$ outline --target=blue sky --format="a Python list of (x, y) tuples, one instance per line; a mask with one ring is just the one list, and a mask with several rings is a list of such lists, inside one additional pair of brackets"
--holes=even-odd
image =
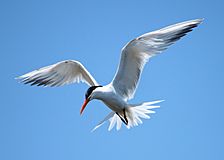
[[(0, 1), (0, 48), (1, 60), (0, 67), (1, 71), (0, 96), (0, 160), (52, 160), (99, 159), (149, 159), (158, 160), (167, 159), (178, 160), (201, 159), (205, 160), (218, 159), (224, 159), (223, 150), (224, 139), (223, 92), (224, 87), (223, 62), (223, 32), (224, 24), (222, 20), (223, 10), (223, 1), (208, 1), (197, 0), (179, 1), (175, 0), (165, 1), (157, 0), (145, 1), (45, 1), (16, 1)], [(119, 62), (121, 48), (130, 40), (146, 32), (179, 22), (197, 18), (205, 18), (205, 22), (162, 54), (155, 57), (145, 66), (135, 98), (130, 102), (137, 103), (161, 99), (166, 99), (150, 120), (144, 120), (143, 125), (129, 130), (123, 127), (121, 131), (107, 131), (108, 123), (93, 133), (89, 131), (110, 111), (100, 101), (93, 101), (88, 105), (83, 115), (79, 116), (79, 111), (84, 99), (84, 95), (87, 88), (86, 84), (73, 85), (57, 88), (44, 88), (32, 87), (20, 84), (13, 78), (35, 69), (63, 60), (72, 59), (81, 61), (92, 74), (100, 84), (104, 85), (110, 82), (113, 77)]]

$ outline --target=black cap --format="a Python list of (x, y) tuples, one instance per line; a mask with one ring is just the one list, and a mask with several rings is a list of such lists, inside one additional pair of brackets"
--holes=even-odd
[(99, 86), (93, 86), (89, 87), (87, 91), (86, 92), (85, 97), (86, 99), (90, 96), (93, 91), (94, 90), (98, 87), (103, 87), (101, 85)]

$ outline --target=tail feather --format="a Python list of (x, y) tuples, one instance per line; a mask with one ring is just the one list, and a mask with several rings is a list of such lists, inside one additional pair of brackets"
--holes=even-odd
[(98, 125), (94, 127), (91, 132), (95, 131), (95, 130), (104, 124), (104, 122), (108, 120), (113, 117), (115, 113), (114, 112), (110, 112), (104, 119), (97, 124)]
[[(116, 118), (117, 120), (117, 124), (116, 129), (119, 130), (120, 130), (121, 126), (122, 126), (122, 122), (120, 118)], [(117, 116), (116, 113), (115, 115)]]
[[(148, 119), (151, 117), (147, 114), (155, 113), (156, 112), (150, 109), (153, 109), (161, 107), (159, 105), (153, 105), (161, 102), (165, 100), (160, 100), (158, 101), (146, 102), (141, 104), (135, 105), (131, 105), (125, 109), (127, 118), (128, 120), (128, 125), (125, 126), (128, 128), (128, 129), (135, 126), (139, 126), (138, 125), (143, 123), (141, 119), (141, 118)], [(103, 125), (105, 121), (109, 120), (109, 126), (108, 131), (112, 130), (115, 125), (117, 130), (121, 130), (120, 129), (122, 125), (122, 122), (120, 118), (115, 112), (111, 112), (101, 121), (98, 124), (92, 131), (94, 131), (102, 125)], [(121, 113), (119, 114), (123, 116), (123, 113)]]
[(111, 116), (110, 120), (109, 118), (110, 124), (108, 130), (109, 131), (114, 127), (117, 122), (117, 115), (115, 113), (112, 118)]
[(147, 102), (137, 105), (131, 105), (131, 107), (127, 108), (128, 118), (129, 122), (127, 128), (132, 128), (130, 127), (138, 126), (138, 125), (143, 123), (141, 119), (141, 118), (148, 119), (151, 117), (147, 114), (151, 114), (156, 112), (150, 109), (153, 109), (161, 107), (157, 105), (152, 105), (154, 104), (162, 102), (164, 100), (160, 100), (160, 101)]

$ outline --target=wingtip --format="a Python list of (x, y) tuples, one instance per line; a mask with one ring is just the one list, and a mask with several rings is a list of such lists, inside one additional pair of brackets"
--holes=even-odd
[(18, 83), (22, 83), (24, 79), (24, 77), (20, 76), (16, 77), (14, 77), (14, 81), (15, 79)]
[(201, 18), (197, 19), (198, 22), (201, 23), (203, 22), (205, 18)]
[(204, 18), (200, 18), (192, 20), (192, 22), (195, 22), (197, 24), (201, 24), (204, 20)]
[(19, 77), (14, 77), (15, 81), (16, 80), (22, 79)]
[(24, 78), (23, 74), (22, 76), (19, 76), (13, 78), (16, 80), (20, 80)]
[(195, 27), (200, 24), (204, 21), (204, 18), (197, 18), (199, 19), (194, 19), (188, 20), (182, 23), (183, 24), (192, 24), (197, 25)]

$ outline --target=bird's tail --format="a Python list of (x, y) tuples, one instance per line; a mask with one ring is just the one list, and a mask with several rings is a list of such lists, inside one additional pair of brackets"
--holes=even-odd
[[(138, 125), (143, 123), (141, 119), (141, 118), (148, 119), (151, 117), (147, 114), (155, 113), (156, 112), (151, 109), (159, 108), (160, 106), (154, 104), (156, 104), (161, 102), (164, 100), (158, 100), (160, 101), (156, 101), (141, 103), (142, 104), (132, 105), (132, 103), (129, 107), (125, 108), (125, 113), (122, 112), (118, 113), (112, 112), (107, 115), (92, 131), (93, 131), (100, 127), (105, 121), (109, 120), (109, 126), (108, 131), (110, 131), (116, 124), (116, 128), (118, 131), (121, 127), (122, 123), (125, 119), (127, 120), (127, 124), (126, 126), (128, 129), (135, 126), (139, 126)], [(122, 119), (123, 117), (123, 121)]]

